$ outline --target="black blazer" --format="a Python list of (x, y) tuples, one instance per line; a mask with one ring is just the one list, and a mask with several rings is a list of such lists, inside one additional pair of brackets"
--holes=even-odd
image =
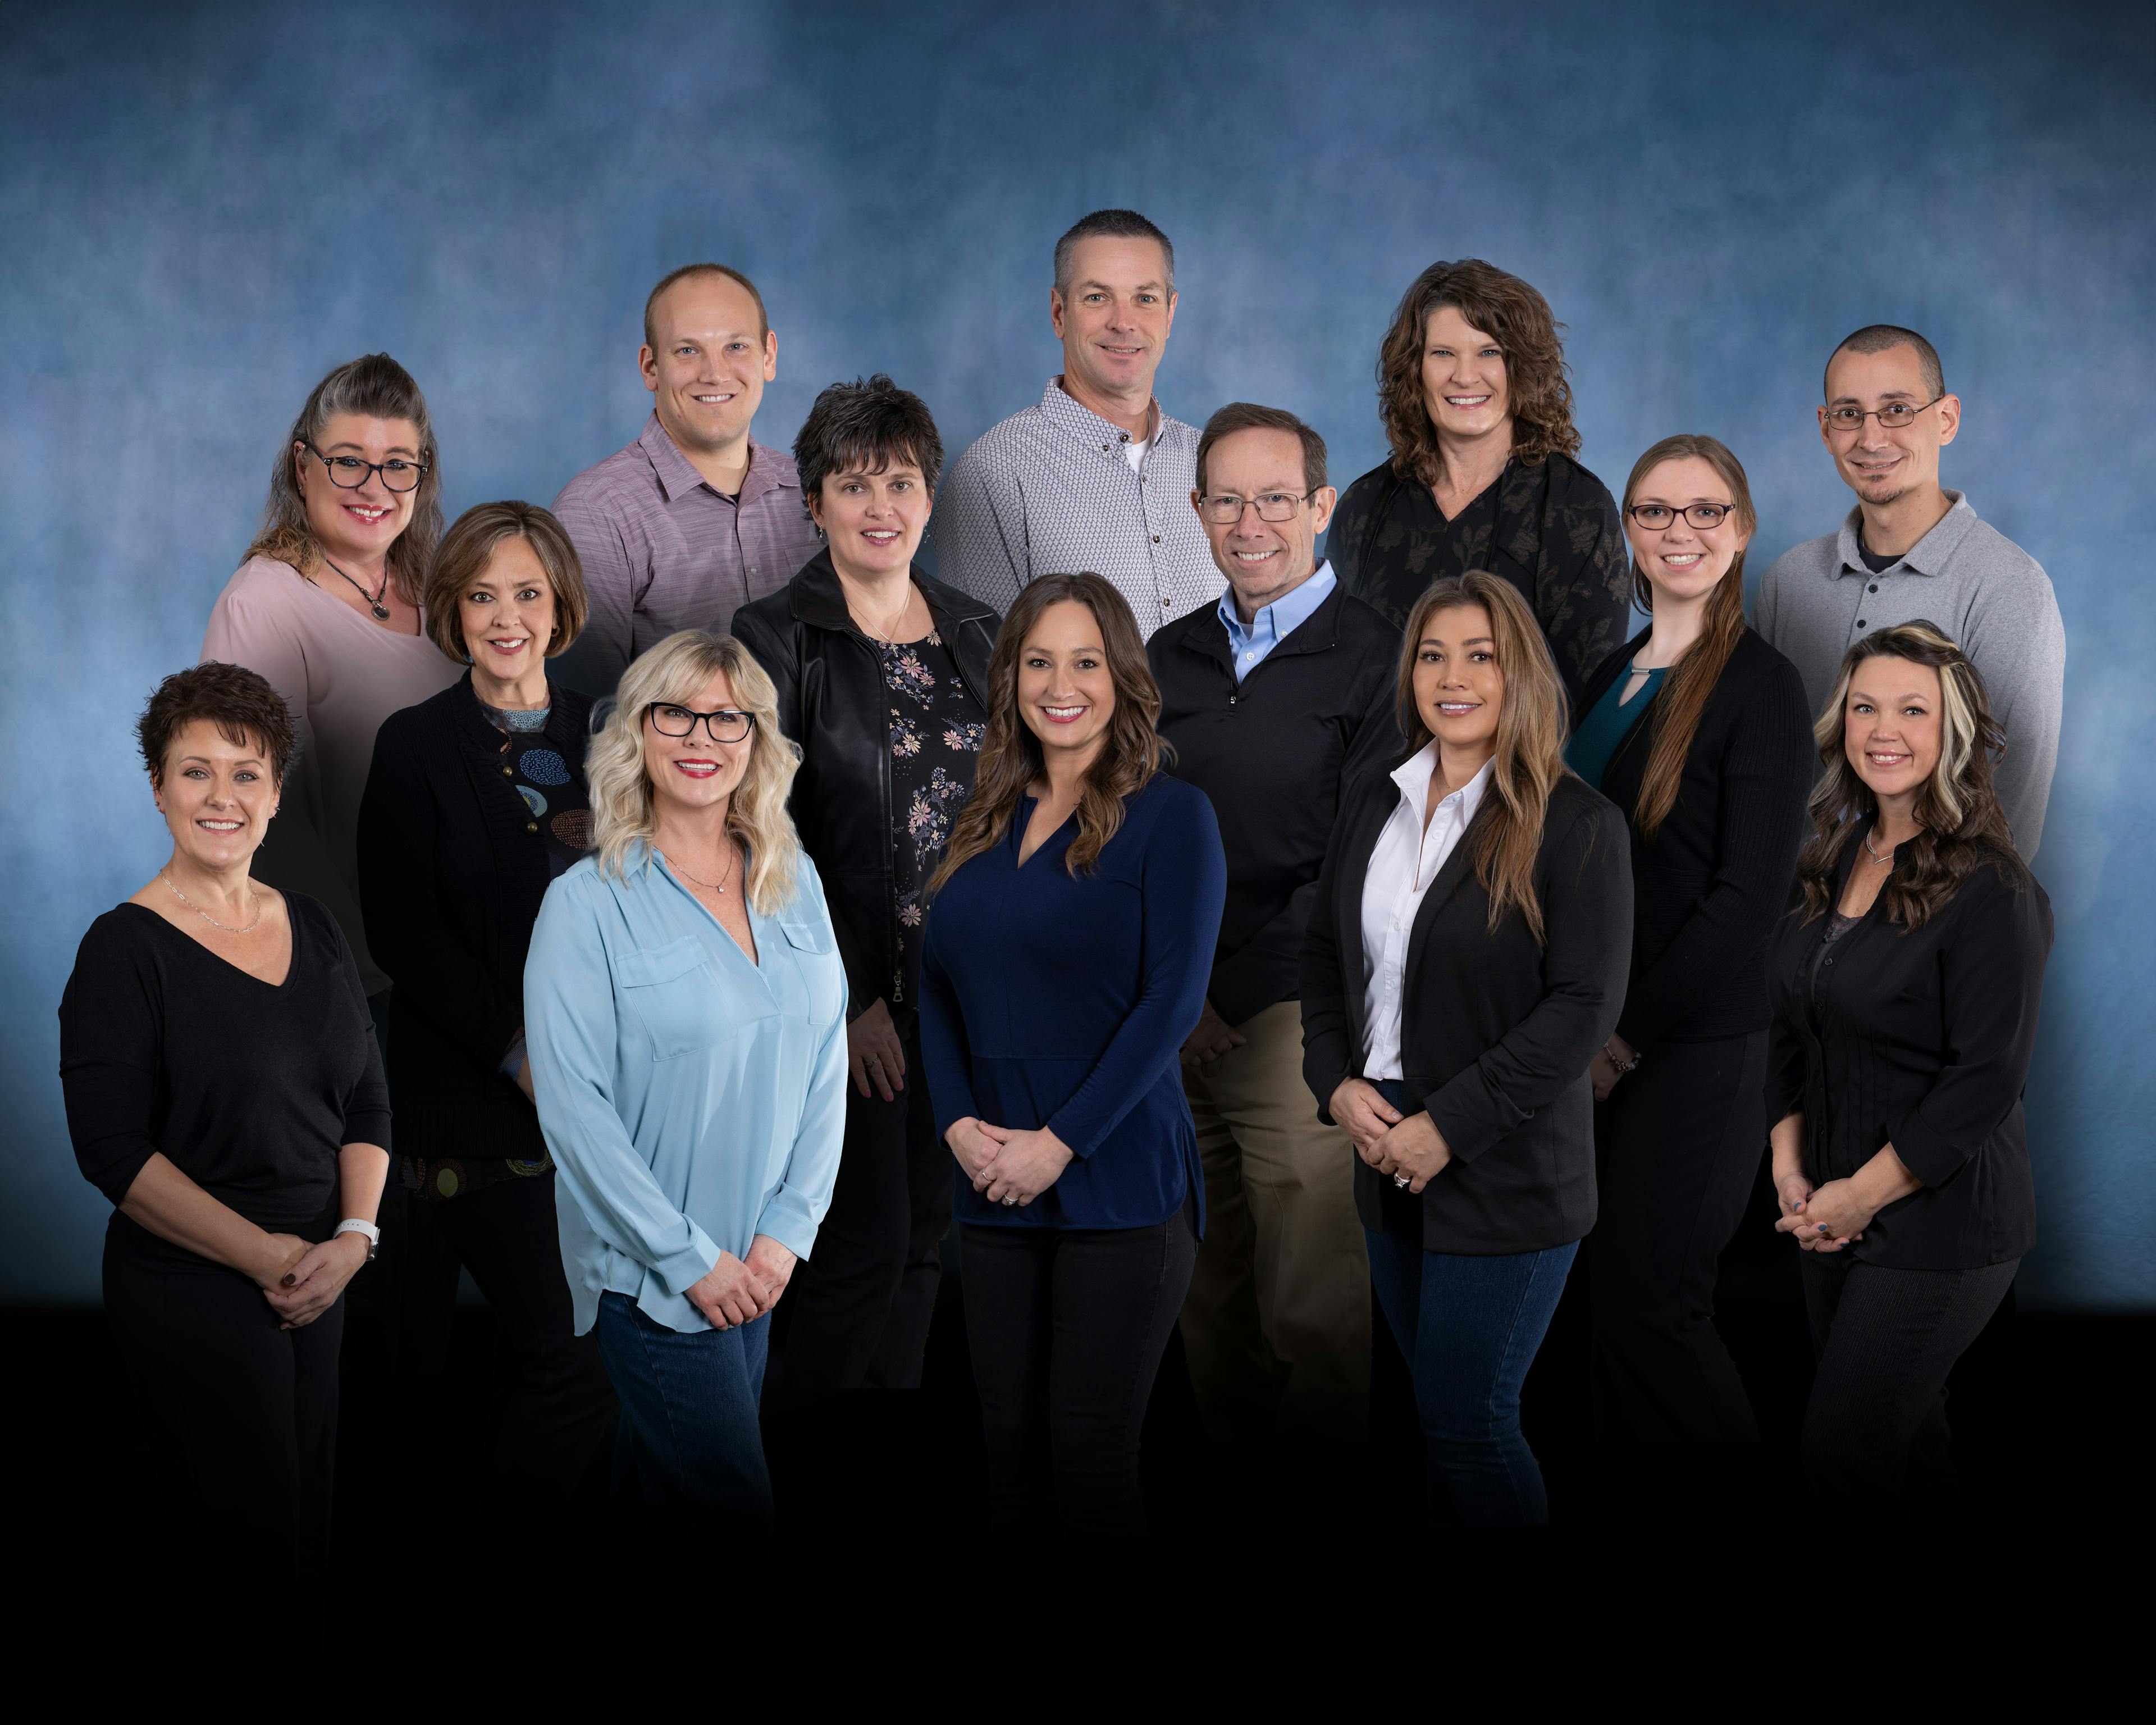
[[(1708, 698), (1683, 767), (1677, 798), (1650, 845), (1630, 822), (1653, 742), (1650, 719), (1667, 683), (1646, 703), (1610, 757), (1598, 788), (1628, 816), (1635, 897), (1634, 940), (1630, 983), (1616, 1029), (1634, 1049), (1645, 1053), (1664, 1040), (1693, 1041), (1748, 1034), (1767, 1028), (1766, 959), (1775, 930), (1788, 906), (1816, 757), (1803, 684), (1794, 664), (1747, 627)], [(1605, 660), (1589, 682), (1577, 711), (1582, 719), (1628, 669), (1651, 632), (1645, 631)]]
[[(1815, 1185), (1851, 1175), (1888, 1142), (1923, 1188), (1880, 1210), (1852, 1250), (1861, 1260), (1898, 1269), (1948, 1270), (1981, 1267), (2020, 1257), (2034, 1241), (2035, 1203), (2021, 1099), (2035, 1045), (2044, 970), (2054, 931), (2051, 907), (2041, 885), (2015, 883), (2003, 868), (1986, 865), (1973, 873), (1946, 908), (1908, 932), (1888, 920), (1884, 892), (1861, 920), (1820, 954), (1829, 919), (1792, 914), (1779, 933), (1769, 971), (1774, 1019), (1767, 1098), (1770, 1123), (1800, 1108), (1805, 1116), (1804, 1171)], [(1861, 839), (1852, 839), (1839, 863), (1834, 891), (1838, 902)]]
[[(850, 986), (850, 1019), (881, 999), (910, 1011), (896, 963), (891, 755), (886, 743), (890, 708), (878, 654), (851, 620), (828, 547), (808, 562), (785, 588), (735, 612), (732, 632), (776, 684), (780, 727), (803, 752), (789, 804), (799, 837), (821, 876)], [(964, 593), (931, 578), (916, 566), (911, 572), (969, 692), (987, 709), (988, 669), (1000, 620), (996, 612)]]
[[(1450, 1147), (1452, 1162), (1415, 1197), (1358, 1160), (1356, 1195), (1364, 1226), (1418, 1235), (1424, 1250), (1488, 1255), (1546, 1249), (1580, 1239), (1594, 1224), (1596, 1198), (1589, 1062), (1615, 1026), (1630, 948), (1632, 891), (1623, 815), (1569, 773), (1553, 790), (1533, 877), (1546, 925), (1547, 947), (1539, 946), (1517, 912), (1488, 932), (1489, 895), (1475, 877), (1471, 854), (1496, 801), (1491, 792), (1423, 899), (1410, 935), (1404, 973), (1402, 1050), (1405, 1081)], [(1320, 880), (1301, 965), (1306, 1079), (1322, 1114), (1339, 1082), (1363, 1072), (1365, 966), (1360, 913), (1368, 861), (1400, 794), (1387, 771), (1363, 778), (1347, 797)]]
[[(529, 808), (501, 768), (511, 742), (488, 720), (467, 675), (426, 701), (390, 715), (380, 728), (358, 817), (357, 847), (362, 903), (369, 949), (392, 978), (390, 1091), (402, 1154), (539, 1159), (546, 1152), (533, 1107), (498, 1066), (524, 1025), (523, 969), (535, 918), (552, 878), (545, 836), (535, 829)], [(591, 700), (552, 680), (545, 739), (582, 781), (588, 747)]]
[(1207, 994), (1216, 1011), (1232, 1026), (1297, 993), (1303, 939), (1318, 875), (1344, 788), (1364, 771), (1398, 760), (1403, 744), (1394, 711), (1400, 642), (1399, 628), (1337, 587), (1238, 685), (1233, 672), (1229, 632), (1213, 602), (1159, 629), (1147, 649), (1163, 702), (1157, 728), (1175, 749), (1164, 770), (1204, 791), (1214, 807), (1228, 860), (1228, 893)]

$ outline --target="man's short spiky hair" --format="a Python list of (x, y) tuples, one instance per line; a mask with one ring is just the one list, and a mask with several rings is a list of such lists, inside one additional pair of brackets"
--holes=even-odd
[(1070, 285), (1073, 254), (1078, 244), (1089, 238), (1102, 237), (1152, 239), (1160, 246), (1163, 257), (1164, 285), (1170, 293), (1173, 292), (1174, 259), (1172, 243), (1158, 227), (1138, 212), (1121, 208), (1096, 211), (1075, 223), (1057, 242), (1054, 254), (1055, 285), (1058, 292), (1067, 295)]
[[(1875, 354), (1907, 345), (1917, 354), (1923, 388), (1934, 399), (1946, 393), (1941, 361), (1934, 347), (1923, 336), (1909, 328), (1886, 324), (1875, 324), (1858, 330), (1844, 339), (1830, 357), (1826, 373), (1830, 374), (1832, 359), (1845, 352)], [(1823, 398), (1831, 400), (1830, 388), (1823, 377)]]

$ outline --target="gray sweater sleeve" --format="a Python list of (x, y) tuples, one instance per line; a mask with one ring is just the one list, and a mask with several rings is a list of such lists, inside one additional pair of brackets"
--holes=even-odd
[(2050, 578), (2033, 559), (2026, 559), (2011, 579), (1989, 578), (1979, 588), (1969, 613), (1964, 647), (1984, 680), (1994, 716), (2005, 730), (2008, 744), (1996, 775), (1995, 786), (2020, 856), (2033, 863), (2040, 844), (2060, 744), (2066, 644), (2061, 616)]

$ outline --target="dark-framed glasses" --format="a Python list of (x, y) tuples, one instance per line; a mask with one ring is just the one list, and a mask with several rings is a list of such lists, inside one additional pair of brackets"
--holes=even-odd
[(1290, 521), (1311, 494), (1291, 494), (1282, 492), (1266, 492), (1250, 500), (1233, 494), (1203, 496), (1199, 501), (1199, 510), (1204, 519), (1214, 525), (1231, 526), (1240, 521), (1245, 509), (1255, 506), (1261, 521), (1276, 523)]
[(342, 489), (357, 489), (365, 484), (370, 475), (378, 475), (384, 487), (393, 492), (403, 493), (415, 490), (430, 468), (429, 464), (394, 457), (382, 463), (370, 463), (350, 454), (327, 455), (308, 440), (303, 445), (325, 465), (332, 484)]
[(1882, 428), (1900, 429), (1912, 424), (1918, 415), (1944, 399), (1943, 394), (1919, 405), (1904, 401), (1892, 402), (1876, 410), (1863, 410), (1849, 403), (1830, 407), (1826, 411), (1827, 424), (1835, 431), (1851, 432), (1860, 430), (1867, 418), (1876, 418)]
[(754, 714), (732, 709), (704, 713), (673, 703), (654, 703), (646, 711), (654, 730), (663, 736), (675, 738), (690, 737), (701, 721), (713, 742), (721, 744), (738, 743), (747, 737), (756, 724)]
[(1722, 525), (1733, 512), (1733, 506), (1702, 501), (1677, 509), (1661, 504), (1634, 505), (1627, 512), (1632, 520), (1645, 531), (1661, 531), (1671, 526), (1677, 516), (1681, 515), (1688, 525), (1697, 531), (1709, 531)]

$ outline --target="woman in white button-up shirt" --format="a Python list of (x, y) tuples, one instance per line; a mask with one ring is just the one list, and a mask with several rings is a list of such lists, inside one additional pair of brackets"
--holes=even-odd
[(1563, 766), (1563, 687), (1532, 614), (1507, 581), (1476, 572), (1433, 585), (1408, 619), (1399, 701), (1409, 755), (1389, 774), (1365, 778), (1344, 797), (1310, 923), (1301, 975), (1306, 1081), (1362, 1158), (1356, 1188), (1379, 1301), (1411, 1367), (1430, 1457), (1430, 1509), (1438, 1521), (1541, 1522), (1548, 1510), (1538, 1467), (1519, 1430), (1519, 1392), (1595, 1209), (1589, 1061), (1615, 1025), (1628, 970), (1632, 910), (1629, 845), (1622, 814)]

